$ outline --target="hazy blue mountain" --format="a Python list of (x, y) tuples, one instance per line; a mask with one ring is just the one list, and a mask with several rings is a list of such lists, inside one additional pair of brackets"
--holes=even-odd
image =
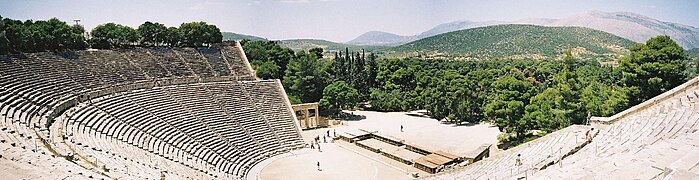
[(514, 23), (532, 24), (550, 26), (575, 26), (586, 27), (607, 32), (638, 42), (643, 42), (652, 37), (660, 35), (668, 35), (679, 44), (685, 48), (690, 49), (699, 47), (699, 29), (691, 26), (668, 22), (658, 20), (635, 13), (625, 12), (614, 12), (610, 13), (599, 11), (591, 11), (586, 13), (576, 15), (569, 17), (548, 22), (520, 20)]
[(331, 53), (336, 52), (340, 50), (344, 51), (346, 47), (353, 51), (359, 51), (363, 49), (367, 51), (371, 51), (385, 49), (388, 47), (382, 46), (356, 45), (348, 44), (333, 42), (325, 40), (313, 39), (290, 39), (288, 40), (280, 40), (280, 46), (289, 48), (295, 50), (295, 51), (302, 50), (308, 51), (309, 49), (316, 48), (323, 48), (325, 52)]
[(265, 40), (265, 38), (255, 36), (251, 35), (240, 34), (229, 32), (222, 32), (223, 36), (223, 40), (240, 40), (244, 39), (253, 40)]
[(406, 43), (407, 42), (413, 41), (417, 39), (415, 36), (403, 36), (385, 32), (379, 31), (371, 31), (363, 34), (352, 40), (347, 42), (347, 44), (360, 45), (384, 46), (394, 46)]
[(690, 58), (694, 58), (699, 57), (699, 48), (695, 48), (695, 49), (686, 50), (685, 52)]
[(474, 22), (472, 21), (455, 21), (453, 22), (441, 24), (433, 28), (418, 35), (418, 39), (420, 39), (440, 34), (454, 31), (479, 27), (491, 26), (492, 25), (503, 24), (503, 22), (497, 21)]
[(686, 49), (699, 48), (699, 29), (691, 26), (668, 22), (658, 20), (635, 13), (625, 12), (613, 12), (592, 11), (560, 19), (531, 18), (512, 21), (486, 21), (482, 22), (464, 21), (458, 21), (441, 24), (429, 30), (414, 36), (401, 36), (384, 32), (378, 33), (367, 33), (347, 43), (352, 44), (359, 41), (363, 44), (379, 44), (385, 42), (391, 42), (391, 45), (402, 44), (415, 40), (453, 31), (502, 24), (527, 24), (558, 27), (563, 26), (575, 26), (591, 28), (603, 31), (638, 42), (643, 42), (652, 37), (659, 35), (668, 35)]

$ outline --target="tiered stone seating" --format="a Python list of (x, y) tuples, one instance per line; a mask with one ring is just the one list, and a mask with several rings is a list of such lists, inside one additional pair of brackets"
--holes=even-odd
[(149, 53), (153, 55), (157, 62), (159, 63), (170, 72), (173, 76), (182, 77), (192, 76), (194, 75), (191, 69), (187, 66), (183, 60), (174, 53), (171, 49), (163, 48), (151, 48), (153, 49), (148, 49)]
[(216, 75), (211, 66), (195, 49), (191, 48), (173, 48), (173, 51), (182, 58), (187, 65), (187, 66), (198, 75), (202, 77), (212, 77)]
[(127, 82), (126, 78), (120, 75), (130, 69), (135, 69), (134, 67), (130, 67), (116, 66), (116, 61), (101, 57), (106, 56), (107, 51), (79, 51), (74, 53), (80, 57), (75, 60), (82, 63), (84, 68), (82, 69), (91, 71), (94, 74), (102, 79), (105, 85), (115, 85), (121, 83)]
[(617, 178), (638, 179), (651, 179), (673, 177), (681, 179), (699, 176), (699, 158), (696, 154), (699, 150), (699, 111), (697, 107), (699, 91), (697, 87), (698, 78), (649, 101), (653, 103), (644, 103), (612, 118), (613, 123), (602, 130), (593, 142), (574, 154), (564, 159), (561, 167), (555, 166), (536, 173), (534, 177), (544, 179), (581, 178), (613, 179)]
[(229, 63), (222, 59), (220, 55), (220, 49), (216, 48), (210, 48), (206, 47), (208, 48), (199, 48), (197, 49), (201, 54), (209, 63), (215, 72), (220, 76), (225, 76), (234, 75), (230, 67)]
[[(133, 60), (128, 58), (127, 53), (123, 53), (122, 50), (117, 50), (113, 51), (93, 51), (98, 57), (102, 64), (108, 64), (113, 67), (112, 71), (117, 74), (122, 78), (126, 80), (126, 82), (132, 82), (144, 80), (146, 79), (145, 74), (143, 70), (133, 65)], [(99, 66), (94, 68), (100, 68)]]
[[(12, 173), (7, 174), (3, 174), (3, 179), (108, 179), (110, 178), (103, 175), (83, 168), (62, 158), (36, 152), (26, 151), (28, 150), (10, 146), (9, 143), (0, 143), (0, 167)], [(41, 169), (40, 172), (27, 173), (37, 169)]]
[(239, 77), (244, 78), (248, 80), (254, 80), (254, 76), (249, 68), (249, 66), (248, 62), (243, 59), (244, 57), (237, 47), (227, 46), (221, 48), (221, 56), (229, 63), (232, 70)]
[[(432, 179), (509, 179), (525, 177), (553, 163), (557, 162), (566, 154), (570, 152), (577, 147), (580, 147), (585, 141), (585, 132), (591, 127), (585, 126), (573, 125), (542, 137), (535, 140), (510, 149), (469, 165), (463, 168), (449, 171), (428, 177)], [(521, 166), (515, 166), (518, 153), (520, 154)]]
[[(91, 137), (111, 138), (137, 147), (175, 162), (188, 162), (192, 159), (198, 164), (202, 163), (206, 165), (191, 167), (215, 176), (225, 176), (217, 173), (222, 172), (242, 178), (252, 166), (269, 157), (303, 147), (302, 141), (287, 106), (280, 95), (280, 84), (276, 81), (255, 81), (242, 83), (234, 82), (226, 82), (159, 87), (122, 93), (112, 96), (92, 100), (87, 107), (79, 109), (71, 118), (72, 123), (65, 129), (73, 129), (72, 134), (81, 134)], [(248, 92), (248, 88), (262, 87), (256, 91)], [(216, 167), (212, 173), (207, 167)], [(267, 92), (257, 92), (263, 90)]]
[(245, 83), (247, 91), (253, 93), (256, 98), (252, 99), (255, 101), (255, 106), (259, 108), (257, 111), (262, 115), (266, 115), (267, 125), (275, 132), (280, 132), (277, 136), (282, 143), (291, 143), (282, 145), (288, 149), (295, 149), (304, 145), (300, 139), (300, 133), (293, 120), (293, 116), (291, 114), (279, 113), (280, 112), (290, 112), (282, 99), (277, 97), (285, 93), (280, 91), (281, 86), (272, 81), (266, 81), (268, 82), (252, 83)]
[(164, 78), (173, 77), (172, 73), (168, 69), (164, 68), (161, 64), (157, 58), (150, 54), (148, 50), (143, 48), (133, 48), (135, 49), (120, 50), (125, 57), (137, 68), (141, 70), (151, 78), (155, 79), (160, 78)]
[[(162, 174), (167, 178), (218, 179), (243, 178), (253, 165), (269, 157), (302, 147), (302, 142), (287, 105), (278, 81), (269, 81), (205, 83), (233, 80), (255, 80), (239, 48), (223, 46), (210, 48), (180, 48), (175, 50), (163, 48), (138, 48), (115, 50), (97, 50), (35, 53), (5, 56), (0, 56), (0, 144), (24, 151), (32, 151), (48, 156), (52, 154), (58, 162), (67, 157), (75, 157), (74, 163), (85, 169), (71, 171), (91, 175), (86, 172), (107, 173), (110, 178), (129, 179), (157, 179)], [(36, 148), (36, 141), (43, 142), (37, 146), (45, 148)], [(204, 84), (186, 84), (204, 81)], [(270, 92), (258, 94), (262, 90)]]
[[(87, 154), (93, 157), (97, 160), (96, 164), (103, 165), (112, 172), (120, 172), (121, 176), (143, 178), (158, 178), (161, 171), (181, 177), (194, 177), (197, 173), (197, 169), (205, 171), (204, 167), (199, 166), (193, 161), (189, 161), (190, 157), (186, 154), (184, 154), (178, 149), (173, 148), (171, 144), (167, 144), (163, 138), (155, 136), (154, 133), (147, 132), (117, 119), (109, 113), (101, 110), (95, 106), (88, 106), (79, 110), (70, 120), (71, 140), (80, 145), (75, 148), (80, 150), (80, 154)], [(225, 174), (210, 172), (216, 177), (225, 177)], [(151, 152), (160, 156), (150, 156)], [(158, 124), (149, 124), (152, 126), (158, 126)], [(132, 137), (128, 140), (126, 137)]]
[(77, 61), (78, 57), (67, 53), (68, 52), (62, 52), (64, 53), (42, 54), (49, 60), (44, 62), (55, 70), (62, 72), (64, 76), (70, 75), (75, 82), (81, 85), (83, 89), (89, 89), (101, 87), (105, 85), (101, 78), (93, 74), (90, 70), (86, 69), (86, 65), (79, 61)]

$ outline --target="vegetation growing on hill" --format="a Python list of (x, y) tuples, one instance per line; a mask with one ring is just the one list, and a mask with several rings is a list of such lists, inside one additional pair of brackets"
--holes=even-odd
[[(354, 101), (338, 100), (340, 94), (351, 94), (356, 89), (360, 101), (367, 102), (370, 108), (381, 111), (399, 111), (426, 109), (432, 117), (455, 123), (488, 121), (493, 123), (506, 133), (501, 140), (506, 141), (521, 142), (531, 135), (532, 129), (547, 133), (575, 124), (584, 124), (590, 116), (610, 116), (677, 85), (687, 79), (685, 72), (686, 63), (683, 59), (682, 49), (664, 35), (631, 48), (631, 55), (623, 59), (620, 67), (605, 66), (594, 60), (576, 59), (570, 51), (564, 53), (562, 59), (526, 60), (501, 59), (489, 61), (420, 60), (415, 58), (399, 59), (395, 58), (376, 60), (372, 53), (368, 58), (358, 52), (338, 52), (333, 59), (319, 59), (322, 55), (322, 49), (313, 49), (307, 53), (302, 51), (296, 53), (285, 74), (283, 83), (292, 97), (298, 97), (304, 102), (322, 101), (326, 110), (350, 107), (331, 103), (333, 99), (341, 103)], [(339, 80), (347, 83), (326, 86)], [(268, 54), (274, 54), (272, 49)]]
[(5, 18), (0, 17), (0, 54), (25, 53), (48, 51), (71, 50), (78, 50), (85, 49), (89, 47), (103, 49), (117, 48), (135, 46), (183, 46), (187, 47), (204, 46), (214, 43), (218, 43), (222, 42), (222, 35), (219, 29), (215, 25), (211, 25), (204, 22), (197, 22), (183, 23), (178, 27), (166, 27), (161, 23), (146, 22), (136, 29), (126, 26), (114, 23), (108, 23), (99, 25), (93, 29), (87, 37), (84, 27), (80, 25), (70, 25), (55, 18), (50, 19), (46, 21), (42, 20), (34, 21), (32, 20), (22, 21)]
[(450, 58), (483, 59), (505, 58), (524, 59), (528, 58), (539, 59), (555, 58), (561, 55), (567, 50), (574, 50), (573, 54), (584, 59), (604, 60), (615, 59), (621, 55), (626, 54), (625, 49), (632, 46), (635, 42), (601, 31), (578, 27), (549, 27), (530, 25), (499, 25), (456, 31), (433, 36), (405, 44), (392, 49), (398, 53), (408, 53), (419, 52), (421, 56), (436, 57), (442, 56)]
[(347, 49), (351, 51), (361, 51), (363, 50), (376, 52), (390, 48), (385, 46), (371, 46), (355, 45), (340, 43), (333, 42), (324, 40), (312, 39), (295, 39), (291, 40), (283, 40), (279, 42), (282, 47), (289, 48), (295, 51), (301, 51), (299, 50), (307, 51), (314, 48), (321, 48), (324, 50), (325, 56), (329, 56), (336, 52), (340, 52)]
[(223, 36), (223, 40), (247, 40), (252, 41), (265, 40), (265, 38), (255, 36), (251, 35), (240, 34), (229, 32), (222, 32)]

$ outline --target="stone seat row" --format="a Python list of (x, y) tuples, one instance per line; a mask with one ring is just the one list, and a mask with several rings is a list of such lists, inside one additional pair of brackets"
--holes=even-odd
[[(510, 149), (469, 165), (461, 169), (450, 170), (428, 178), (439, 179), (466, 179), (470, 178), (477, 179), (509, 179), (523, 177), (536, 171), (552, 163), (558, 162), (563, 155), (580, 146), (585, 142), (585, 133), (589, 126), (582, 126), (574, 125), (539, 138), (535, 140)], [(516, 165), (516, 161), (519, 157), (521, 165)]]
[[(268, 90), (279, 88), (275, 81), (239, 82), (194, 84), (190, 85), (172, 86), (127, 92), (92, 100), (89, 106), (75, 113), (67, 129), (75, 129), (68, 135), (85, 134), (92, 136), (100, 136), (111, 137), (174, 161), (185, 162), (190, 159), (213, 166), (219, 171), (243, 177), (253, 165), (269, 157), (302, 147), (303, 144), (292, 120), (291, 113), (280, 108), (286, 107), (280, 97), (246, 90), (249, 84), (256, 86), (269, 86)], [(277, 109), (264, 109), (269, 106), (260, 106), (256, 101), (271, 103)], [(235, 92), (239, 94), (231, 94), (226, 92)], [(231, 98), (235, 96), (248, 98)], [(202, 167), (192, 167), (198, 170)], [(268, 113), (273, 115), (262, 115)]]
[[(535, 174), (543, 178), (551, 178), (560, 177), (555, 173), (563, 173), (582, 178), (624, 177), (645, 179), (654, 178), (662, 178), (672, 170), (672, 164), (683, 159), (694, 159), (682, 157), (696, 152), (699, 145), (699, 111), (696, 107), (698, 100), (699, 90), (695, 86), (691, 89), (685, 89), (682, 93), (678, 93), (671, 97), (647, 107), (642, 111), (626, 116), (605, 128), (591, 144), (565, 159), (562, 163), (567, 164), (561, 168), (554, 168)], [(689, 170), (699, 165), (699, 160), (693, 160), (679, 169)], [(593, 159), (603, 159), (603, 161), (597, 161)], [(694, 173), (695, 177), (699, 173)]]

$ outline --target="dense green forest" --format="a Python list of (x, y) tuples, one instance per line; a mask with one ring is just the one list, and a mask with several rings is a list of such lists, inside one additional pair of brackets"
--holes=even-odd
[(244, 49), (261, 78), (281, 78), (292, 102), (319, 102), (326, 113), (335, 113), (339, 110), (355, 107), (360, 102), (366, 102), (365, 108), (380, 111), (401, 111), (426, 109), (433, 118), (453, 123), (465, 123), (492, 122), (505, 132), (499, 139), (503, 142), (521, 142), (532, 135), (532, 130), (538, 130), (544, 134), (575, 124), (585, 124), (589, 116), (610, 116), (672, 88), (687, 80), (694, 69), (687, 69), (687, 58), (683, 49), (667, 36), (658, 36), (643, 44), (637, 44), (630, 47), (630, 54), (621, 59), (618, 67), (601, 65), (597, 60), (576, 59), (570, 51), (564, 52), (563, 58), (555, 59), (531, 60), (498, 59), (485, 61), (460, 61), (436, 59), (398, 58), (379, 59), (372, 53), (341, 51), (330, 57), (323, 57), (321, 48), (295, 52), (272, 41), (245, 42)]
[(507, 24), (468, 29), (441, 34), (415, 41), (393, 48), (394, 53), (410, 53), (419, 52), (421, 56), (472, 59), (480, 59), (506, 58), (523, 59), (527, 58), (538, 59), (556, 58), (564, 53), (564, 50), (572, 50), (575, 56), (583, 59), (604, 60), (614, 60), (620, 56), (627, 54), (626, 49), (632, 46), (635, 42), (602, 31), (579, 27), (550, 27), (531, 25), (523, 25)]
[(183, 23), (178, 27), (167, 27), (161, 23), (146, 22), (142, 24), (136, 29), (126, 26), (114, 23), (108, 23), (99, 25), (87, 33), (82, 25), (68, 25), (66, 22), (53, 18), (46, 21), (42, 20), (35, 21), (31, 20), (23, 21), (0, 17), (0, 54), (5, 54), (25, 52), (33, 52), (67, 50), (78, 50), (85, 49), (89, 47), (103, 49), (117, 48), (135, 46), (183, 46), (187, 47), (204, 46), (214, 43), (218, 43), (222, 42), (222, 35), (219, 29), (215, 25), (211, 25), (204, 22), (193, 22)]
[[(347, 48), (343, 51), (335, 52), (332, 58), (324, 58), (323, 48), (313, 48), (308, 51), (294, 51), (289, 48), (284, 48), (276, 41), (242, 41), (243, 48), (258, 77), (264, 79), (281, 79), (292, 103), (311, 102), (320, 102), (320, 105), (326, 113), (335, 113), (343, 107), (354, 107), (359, 102), (365, 102), (369, 100), (369, 89), (376, 85), (376, 76), (378, 68), (376, 57), (373, 53), (355, 52)], [(352, 97), (336, 97), (339, 95)]]

